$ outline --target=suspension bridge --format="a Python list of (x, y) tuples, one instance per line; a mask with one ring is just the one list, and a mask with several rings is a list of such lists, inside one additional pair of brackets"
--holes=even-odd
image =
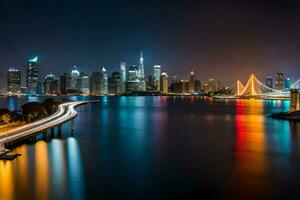
[(239, 80), (234, 84), (231, 86), (232, 96), (228, 96), (228, 97), (235, 98), (245, 98), (252, 99), (250, 98), (259, 99), (289, 99), (290, 97), (290, 89), (295, 89), (300, 88), (300, 79), (293, 83), (290, 88), (286, 88), (281, 90), (274, 89), (267, 86), (257, 79), (254, 74), (251, 74), (251, 75), (245, 84), (244, 86), (240, 80)]

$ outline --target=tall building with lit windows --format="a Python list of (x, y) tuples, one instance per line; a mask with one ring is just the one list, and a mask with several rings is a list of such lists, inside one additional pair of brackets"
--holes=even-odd
[(105, 68), (103, 66), (102, 71), (102, 75), (101, 79), (102, 77), (101, 82), (102, 88), (101, 95), (108, 95), (108, 78), (107, 73)]
[(168, 89), (169, 85), (168, 80), (168, 74), (166, 72), (162, 72), (161, 74), (160, 81), (160, 89), (161, 93), (166, 94), (168, 94)]
[(28, 62), (27, 69), (26, 79), (27, 95), (32, 96), (38, 95), (37, 94), (38, 85), (39, 77), (38, 61), (38, 57), (36, 57), (32, 59), (31, 58)]
[(272, 76), (268, 76), (266, 79), (266, 86), (273, 89), (273, 77)]
[(146, 91), (145, 73), (144, 72), (144, 60), (142, 52), (141, 51), (140, 61), (138, 70), (139, 84), (139, 91)]
[(120, 73), (121, 71), (120, 79), (121, 89), (121, 93), (126, 93), (126, 80), (127, 82), (126, 77), (126, 62), (121, 62), (120, 65)]
[(275, 89), (278, 90), (283, 90), (284, 88), (284, 77), (283, 73), (277, 73), (275, 77)]
[(154, 69), (153, 73), (154, 77), (154, 86), (158, 92), (160, 89), (160, 79), (161, 71), (161, 67), (160, 65), (156, 65), (152, 68), (154, 68), (153, 71)]
[(189, 85), (189, 93), (194, 93), (195, 91), (195, 74), (193, 70), (190, 72)]
[(71, 74), (71, 78), (70, 87), (69, 89), (74, 91), (78, 91), (79, 89), (79, 84), (78, 84), (80, 73), (78, 70), (76, 66), (74, 66), (72, 71)]
[(9, 95), (17, 95), (21, 93), (21, 72), (19, 70), (12, 68), (10, 68), (7, 74), (7, 91)]

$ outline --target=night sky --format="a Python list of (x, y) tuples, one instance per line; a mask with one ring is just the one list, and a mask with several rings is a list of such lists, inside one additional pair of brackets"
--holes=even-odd
[(193, 69), (200, 80), (215, 78), (228, 84), (233, 83), (237, 78), (244, 80), (253, 72), (264, 82), (266, 76), (281, 72), (293, 79), (300, 78), (300, 6), (296, 2), (226, 1), (210, 1), (206, 2), (198, 1), (133, 1), (119, 0), (100, 1), (76, 0), (72, 1), (54, 0), (0, 0), (0, 86), (6, 86), (6, 72), (9, 67), (15, 67), (21, 70), (25, 76), (26, 60), (36, 55), (40, 57), (39, 64), (42, 77), (50, 71), (57, 75), (71, 71), (73, 65), (77, 65), (80, 71), (91, 73), (106, 66), (109, 74), (119, 69), (119, 61), (125, 61), (129, 64), (137, 64), (141, 49), (144, 54), (146, 73), (151, 73), (154, 64), (159, 64), (168, 72), (169, 76), (178, 75), (182, 78), (187, 78), (189, 70)]

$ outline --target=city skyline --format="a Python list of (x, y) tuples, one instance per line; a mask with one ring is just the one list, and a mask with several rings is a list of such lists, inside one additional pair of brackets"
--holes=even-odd
[[(229, 3), (173, 2), (144, 2), (140, 1), (104, 2), (90, 1), (84, 4), (80, 2), (60, 1), (58, 5), (55, 1), (45, 1), (41, 2), (30, 0), (25, 2), (19, 1), (2, 1), (0, 5), (2, 16), (0, 23), (2, 30), (0, 34), (1, 45), (0, 50), (0, 85), (6, 84), (3, 80), (6, 72), (10, 67), (20, 68), (25, 65), (24, 60), (37, 54), (41, 59), (41, 73), (45, 74), (52, 68), (53, 73), (60, 74), (72, 67), (74, 64), (80, 66), (82, 70), (91, 73), (101, 66), (109, 66), (112, 72), (119, 68), (119, 62), (136, 63), (136, 56), (142, 49), (145, 56), (145, 73), (149, 74), (149, 67), (158, 64), (164, 67), (170, 76), (177, 75), (187, 79), (189, 74), (185, 71), (193, 70), (203, 79), (215, 78), (228, 84), (244, 76), (245, 80), (250, 73), (254, 73), (264, 78), (277, 72), (283, 72), (293, 80), (298, 78), (300, 59), (298, 47), (300, 43), (298, 36), (299, 29), (296, 25), (300, 17), (295, 14), (299, 7), (298, 3), (293, 2), (267, 4), (263, 2), (255, 1), (248, 3)], [(224, 74), (230, 70), (230, 72), (225, 79)], [(258, 19), (262, 23), (257, 23)]]

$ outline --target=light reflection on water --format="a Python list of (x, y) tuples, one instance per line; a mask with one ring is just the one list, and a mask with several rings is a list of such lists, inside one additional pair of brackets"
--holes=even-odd
[[(120, 198), (127, 197), (133, 199), (167, 197), (195, 194), (201, 196), (199, 190), (203, 193), (208, 191), (214, 194), (220, 194), (224, 193), (222, 197), (251, 198), (268, 198), (285, 194), (297, 187), (296, 181), (300, 174), (295, 168), (300, 165), (300, 127), (295, 123), (275, 120), (265, 117), (273, 112), (286, 111), (289, 106), (289, 101), (255, 101), (241, 100), (224, 102), (220, 101), (202, 100), (195, 97), (188, 98), (176, 97), (99, 97), (99, 104), (93, 104), (79, 110), (79, 115), (76, 121), (75, 137), (69, 137), (69, 124), (62, 129), (65, 133), (62, 139), (53, 139), (49, 141), (39, 141), (33, 144), (19, 146), (14, 151), (23, 155), (12, 161), (0, 161), (0, 199), (69, 199), (94, 199), (114, 197)], [(13, 107), (20, 106), (20, 102), (27, 102), (27, 99), (17, 99), (18, 103), (4, 100)], [(85, 97), (73, 97), (75, 101)], [(226, 192), (219, 188), (225, 188)]]

